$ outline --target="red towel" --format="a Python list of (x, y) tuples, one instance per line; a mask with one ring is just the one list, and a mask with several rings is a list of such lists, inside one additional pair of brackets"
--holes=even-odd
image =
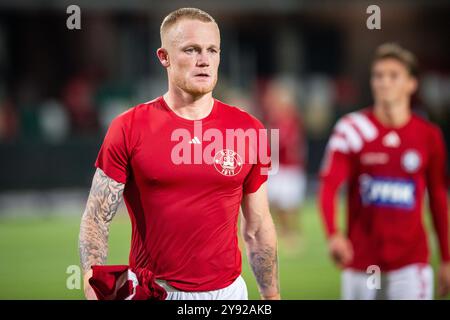
[(166, 290), (156, 283), (154, 274), (150, 270), (143, 268), (130, 268), (126, 265), (114, 265), (110, 266), (92, 266), (93, 274), (89, 282), (99, 300), (165, 300), (167, 296)]

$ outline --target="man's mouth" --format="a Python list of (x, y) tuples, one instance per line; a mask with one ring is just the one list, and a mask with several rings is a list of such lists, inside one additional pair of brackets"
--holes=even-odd
[(194, 76), (196, 77), (200, 77), (205, 78), (209, 77), (209, 74), (205, 73), (199, 73)]

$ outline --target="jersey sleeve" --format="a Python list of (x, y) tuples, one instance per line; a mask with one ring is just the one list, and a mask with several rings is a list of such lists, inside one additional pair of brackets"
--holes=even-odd
[(427, 185), (429, 197), (429, 203), (433, 221), (433, 224), (436, 231), (440, 249), (441, 260), (445, 262), (450, 261), (449, 242), (449, 223), (448, 208), (447, 193), (446, 178), (447, 174), (446, 165), (446, 150), (444, 141), (441, 130), (434, 126), (429, 144), (430, 148), (429, 163), (427, 167)]
[(267, 181), (268, 177), (268, 172), (271, 167), (271, 156), (270, 141), (268, 131), (264, 127), (259, 121), (255, 119), (255, 129), (257, 129), (257, 148), (252, 148), (250, 145), (250, 152), (256, 152), (255, 158), (256, 160), (246, 177), (243, 184), (243, 193), (247, 194), (256, 192), (263, 183)]
[(319, 180), (318, 205), (320, 209), (320, 213), (327, 237), (329, 237), (337, 232), (336, 217), (336, 196), (340, 186), (347, 178), (349, 174), (351, 151), (348, 142), (345, 137), (334, 130), (327, 144), (319, 175)]
[(111, 122), (95, 162), (95, 167), (100, 169), (109, 177), (120, 183), (126, 183), (129, 173), (129, 161), (130, 157), (129, 146), (129, 127), (127, 124), (127, 116), (123, 114), (117, 117)]

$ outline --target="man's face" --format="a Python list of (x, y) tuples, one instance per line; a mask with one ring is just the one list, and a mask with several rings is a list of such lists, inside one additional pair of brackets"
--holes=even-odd
[(372, 67), (371, 82), (372, 92), (376, 103), (392, 105), (401, 101), (409, 100), (409, 97), (415, 92), (417, 86), (417, 82), (415, 78), (411, 76), (404, 64), (393, 58), (386, 58), (375, 62)]
[(169, 81), (180, 89), (193, 95), (202, 95), (211, 92), (216, 85), (220, 60), (220, 34), (216, 23), (187, 19), (183, 19), (167, 30), (163, 38), (163, 47), (166, 51), (167, 57), (167, 66)]

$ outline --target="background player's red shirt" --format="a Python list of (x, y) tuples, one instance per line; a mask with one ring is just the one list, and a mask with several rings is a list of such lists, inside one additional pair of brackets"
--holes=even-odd
[[(221, 154), (214, 158), (215, 162), (208, 164), (203, 161), (198, 164), (174, 163), (172, 154), (181, 141), (172, 137), (176, 129), (183, 129), (190, 134), (187, 143), (192, 153), (191, 157), (194, 163), (194, 149), (206, 150), (211, 138), (194, 131), (194, 121), (185, 119), (175, 114), (161, 97), (150, 102), (139, 105), (118, 116), (111, 124), (99, 153), (96, 163), (107, 175), (118, 182), (125, 183), (124, 198), (132, 223), (132, 236), (129, 263), (131, 267), (147, 267), (155, 274), (157, 279), (163, 279), (176, 288), (186, 291), (199, 291), (216, 290), (230, 285), (241, 273), (241, 254), (238, 247), (237, 228), (238, 214), (243, 194), (255, 192), (267, 179), (267, 175), (261, 173), (261, 168), (270, 166), (269, 162), (259, 159), (255, 165), (244, 160), (245, 155), (236, 156), (233, 152), (240, 152), (235, 148), (231, 153), (231, 159)], [(264, 129), (260, 122), (242, 110), (215, 100), (211, 114), (201, 120), (203, 134), (208, 129), (219, 130), (225, 138), (226, 129)], [(236, 166), (235, 170), (222, 172), (230, 162)], [(250, 146), (246, 145), (245, 153), (249, 152)]]
[(269, 119), (268, 124), (269, 127), (275, 129), (279, 129), (279, 162), (280, 166), (292, 166), (305, 169), (306, 148), (304, 136), (304, 129), (300, 117), (293, 113), (280, 116), (276, 119)]
[(441, 257), (443, 261), (450, 261), (448, 211), (446, 188), (446, 153), (442, 134), (437, 127), (414, 115), (406, 125), (397, 129), (384, 127), (375, 117), (371, 108), (344, 116), (336, 125), (328, 144), (326, 154), (321, 172), (321, 183), (319, 199), (322, 215), (328, 236), (336, 232), (335, 217), (335, 198), (339, 185), (346, 179), (348, 183), (347, 192), (348, 207), (347, 232), (354, 249), (354, 259), (349, 267), (362, 270), (373, 264), (386, 271), (396, 269), (411, 263), (427, 263), (429, 258), (427, 238), (423, 223), (423, 201), (426, 188), (428, 188), (431, 211), (440, 246)]

